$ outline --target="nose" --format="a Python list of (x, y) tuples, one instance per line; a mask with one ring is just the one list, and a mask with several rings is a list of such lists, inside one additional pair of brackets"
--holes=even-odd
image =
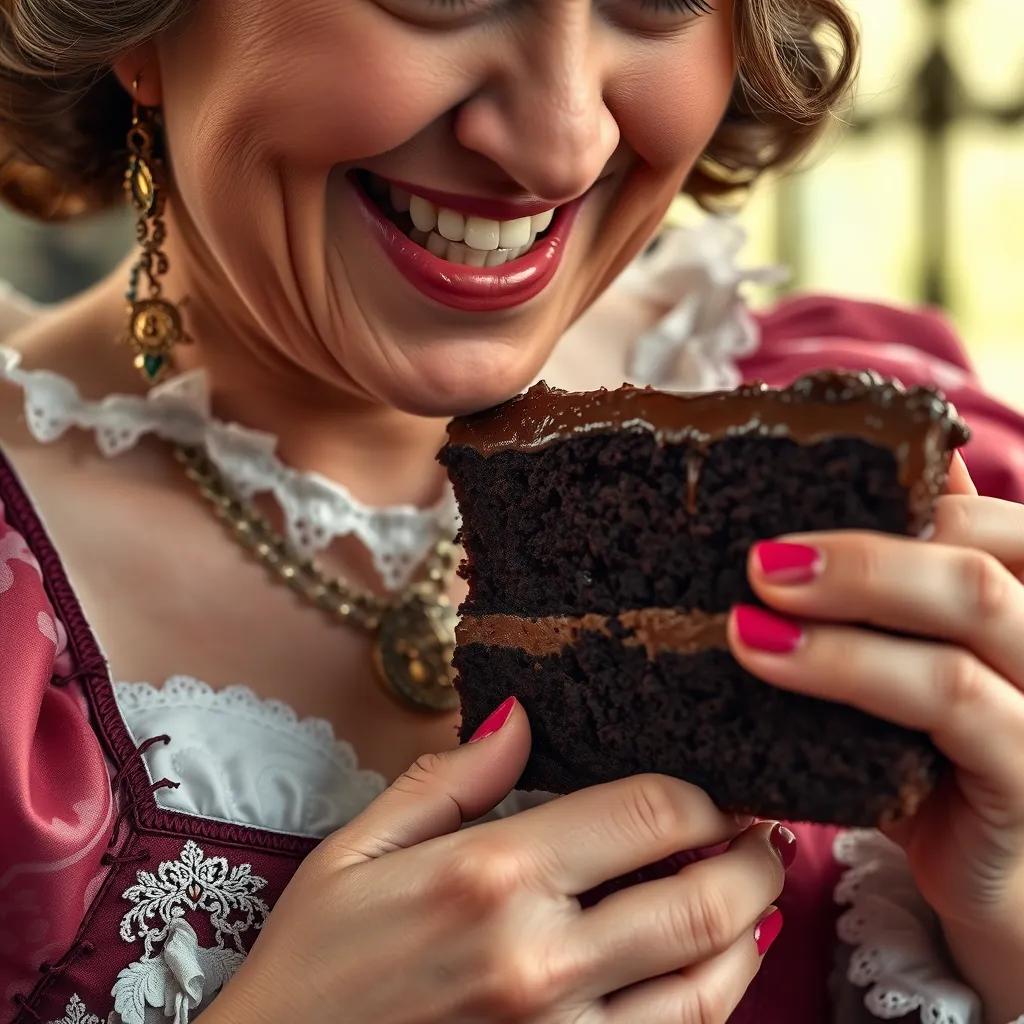
[(491, 66), (486, 84), (457, 110), (454, 123), (456, 138), (463, 147), (487, 157), (529, 194), (557, 206), (583, 193), (599, 176), (619, 144), (620, 130), (602, 95), (607, 74), (589, 14), (577, 4), (566, 14), (539, 18), (532, 29), (511, 33), (516, 41), (503, 48), (503, 56)]

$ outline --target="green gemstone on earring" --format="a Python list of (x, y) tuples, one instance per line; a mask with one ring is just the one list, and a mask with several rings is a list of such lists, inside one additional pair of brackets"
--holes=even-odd
[(143, 368), (146, 375), (150, 380), (154, 380), (158, 376), (166, 361), (164, 356), (146, 354), (143, 360)]

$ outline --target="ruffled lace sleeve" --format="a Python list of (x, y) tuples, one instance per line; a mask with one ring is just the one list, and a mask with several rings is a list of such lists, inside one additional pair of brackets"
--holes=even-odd
[(737, 260), (748, 234), (734, 217), (709, 215), (694, 226), (673, 226), (661, 233), (654, 248), (629, 264), (614, 284), (667, 310), (659, 320), (634, 340), (626, 369), (630, 382), (677, 391), (703, 391), (736, 387), (742, 378), (736, 362), (758, 349), (760, 329), (747, 307), (742, 291), (746, 283), (777, 284), (789, 278), (788, 268), (776, 265), (742, 268)]
[[(838, 986), (836, 1024), (865, 1024), (876, 1019), (918, 1021), (922, 1024), (984, 1024), (979, 996), (962, 981), (946, 951), (938, 918), (918, 892), (902, 849), (876, 830), (852, 830), (837, 834), (833, 854), (846, 869), (834, 893), (837, 903), (847, 907), (837, 920), (837, 932), (842, 944), (839, 957), (846, 984)], [(1023, 1015), (1008, 1024), (1024, 1024)]]

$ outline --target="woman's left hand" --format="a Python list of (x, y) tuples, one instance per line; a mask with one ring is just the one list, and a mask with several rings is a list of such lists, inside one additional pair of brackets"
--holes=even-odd
[[(756, 594), (781, 616), (743, 605), (732, 611), (729, 642), (736, 657), (751, 673), (782, 688), (852, 705), (876, 716), (929, 734), (954, 767), (913, 816), (883, 830), (904, 849), (919, 890), (947, 927), (979, 934), (1024, 936), (1024, 505), (979, 496), (959, 455), (954, 456), (949, 491), (938, 500), (933, 533), (927, 541), (857, 530), (790, 536), (752, 548), (748, 573)], [(909, 634), (898, 637), (869, 627)]]

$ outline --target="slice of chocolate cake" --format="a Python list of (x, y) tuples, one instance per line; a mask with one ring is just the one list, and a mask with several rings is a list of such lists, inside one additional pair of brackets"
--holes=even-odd
[(968, 439), (967, 428), (941, 395), (926, 388), (905, 389), (872, 373), (812, 374), (779, 391), (759, 384), (707, 395), (680, 395), (629, 387), (575, 395), (540, 384), (496, 409), (453, 420), (441, 459), (453, 481), (463, 520), (461, 535), (467, 557), (460, 572), (469, 582), (455, 653), (464, 741), (501, 700), (514, 693), (530, 715), (533, 750), (520, 787), (561, 793), (643, 771), (673, 774), (704, 788), (725, 809), (790, 819), (869, 825), (910, 813), (934, 784), (943, 760), (928, 738), (844, 706), (786, 692), (749, 676), (726, 649), (728, 609), (740, 602), (758, 603), (746, 578), (746, 553), (755, 541), (797, 531), (862, 528), (915, 536), (927, 523), (946, 479), (952, 451)]

